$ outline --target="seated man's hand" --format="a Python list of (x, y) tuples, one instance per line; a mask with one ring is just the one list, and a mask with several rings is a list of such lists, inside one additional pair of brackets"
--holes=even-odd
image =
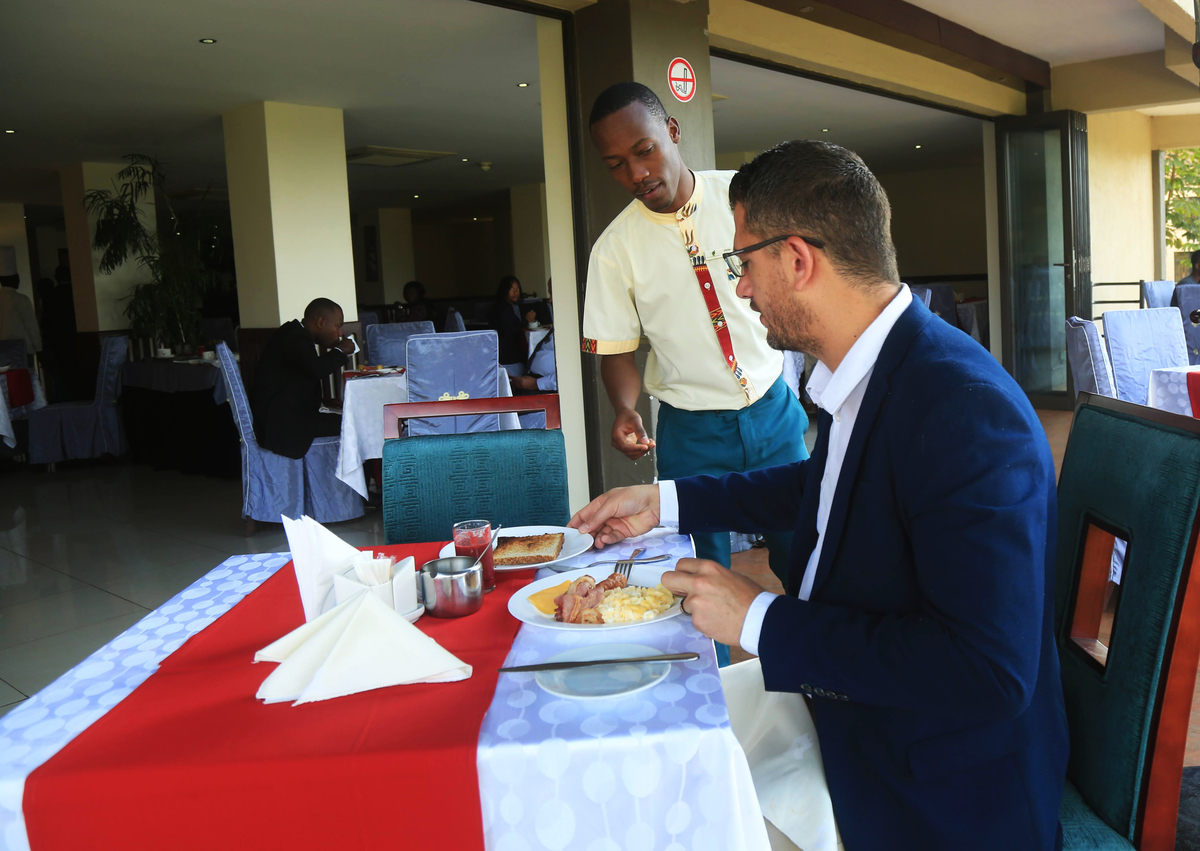
[(674, 570), (663, 574), (661, 582), (667, 589), (680, 596), (686, 596), (683, 605), (698, 630), (716, 641), (733, 646), (739, 646), (743, 623), (752, 602), (764, 589), (748, 578), (735, 573), (712, 561), (696, 559), (680, 559)]
[(354, 352), (355, 344), (350, 338), (343, 338), (334, 344), (333, 347), (345, 354), (350, 354)]
[(537, 377), (532, 375), (524, 375), (510, 378), (511, 384), (514, 390), (529, 391), (535, 391), (538, 389), (537, 384)]
[(614, 489), (596, 498), (572, 517), (568, 525), (585, 533), (593, 534), (597, 548), (648, 532), (659, 524), (659, 494), (657, 485), (640, 485)]

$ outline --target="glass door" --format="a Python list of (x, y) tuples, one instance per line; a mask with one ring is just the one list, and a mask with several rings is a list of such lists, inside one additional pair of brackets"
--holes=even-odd
[(1071, 111), (998, 118), (996, 127), (1001, 249), (1001, 303), (1005, 366), (1037, 407), (1071, 409), (1075, 400), (1067, 361), (1065, 321), (1069, 316), (1091, 317), (1090, 249), (1088, 210), (1086, 115)]

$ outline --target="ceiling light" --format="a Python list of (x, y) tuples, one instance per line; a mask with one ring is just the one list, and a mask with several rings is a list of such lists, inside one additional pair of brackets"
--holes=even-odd
[(470, 160), (467, 158), (462, 158), (462, 162), (467, 162)]
[(807, 14), (813, 12), (814, 10), (812, 6), (804, 6), (797, 11), (801, 14)]
[(413, 198), (416, 199), (420, 198), (419, 197), (419, 195), (414, 194)]
[(521, 82), (516, 85), (520, 88), (527, 88), (530, 84), (526, 82)]
[(199, 39), (199, 43), (209, 45), (216, 43), (216, 39), (210, 38), (203, 38)]
[(829, 132), (829, 128), (822, 128), (822, 131), (820, 132)]
[(473, 217), (473, 221), (477, 221), (478, 220), (477, 217)]
[(919, 144), (915, 146), (916, 149), (920, 149), (922, 146)]

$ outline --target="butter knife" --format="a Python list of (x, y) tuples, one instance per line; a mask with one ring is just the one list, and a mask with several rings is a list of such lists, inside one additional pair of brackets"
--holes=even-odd
[(581, 661), (570, 661), (498, 668), (500, 673), (526, 672), (565, 670), (586, 667), (653, 662), (666, 662), (689, 661), (698, 659), (700, 654), (693, 652), (628, 658)]

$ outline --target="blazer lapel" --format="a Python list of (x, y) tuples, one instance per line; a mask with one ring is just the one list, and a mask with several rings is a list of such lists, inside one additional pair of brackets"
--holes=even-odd
[(850, 496), (866, 446), (867, 437), (871, 432), (881, 405), (888, 393), (891, 375), (902, 363), (910, 344), (933, 314), (916, 298), (899, 318), (886, 339), (878, 357), (862, 401), (840, 471), (826, 528), (810, 598), (814, 598), (829, 574), (844, 528)]

